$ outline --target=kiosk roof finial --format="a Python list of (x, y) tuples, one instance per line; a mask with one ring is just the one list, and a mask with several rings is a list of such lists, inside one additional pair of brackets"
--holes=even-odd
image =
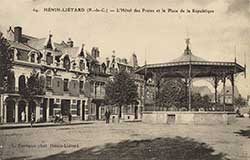
[(190, 42), (190, 38), (186, 38), (186, 42), (185, 40), (187, 47), (188, 48), (189, 48)]

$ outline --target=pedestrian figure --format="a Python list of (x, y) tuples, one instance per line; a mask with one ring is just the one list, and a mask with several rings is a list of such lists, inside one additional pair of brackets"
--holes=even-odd
[(31, 114), (31, 127), (33, 127), (33, 124), (35, 120), (35, 116), (33, 112)]
[(25, 113), (26, 112), (22, 111), (21, 116), (21, 122), (25, 122)]
[(105, 119), (107, 125), (108, 122), (108, 111), (106, 110), (105, 115)]
[(236, 116), (239, 117), (241, 116), (239, 108), (237, 108), (236, 111)]
[(62, 123), (63, 123), (63, 118), (62, 113), (60, 113), (59, 122)]
[(72, 117), (71, 113), (69, 113), (68, 116), (69, 123), (71, 123)]
[(55, 115), (54, 123), (55, 123), (59, 122), (59, 118), (60, 119), (58, 114)]
[(106, 122), (108, 125), (110, 118), (110, 116), (111, 114), (109, 110), (106, 110), (105, 115)]
[(108, 110), (108, 124), (110, 122), (110, 118), (111, 114), (110, 110)]

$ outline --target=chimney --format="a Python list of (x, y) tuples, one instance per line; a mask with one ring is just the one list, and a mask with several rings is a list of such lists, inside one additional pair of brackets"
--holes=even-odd
[(100, 56), (100, 52), (98, 47), (96, 47), (96, 58), (99, 58)]
[(92, 47), (91, 54), (94, 58), (98, 58), (100, 53), (99, 48), (97, 47)]
[(96, 57), (96, 51), (95, 47), (92, 47), (91, 54), (95, 59)]
[(130, 64), (134, 67), (138, 67), (138, 62), (136, 54), (134, 54), (136, 53), (132, 54), (131, 63), (133, 64)]
[(74, 43), (71, 39), (70, 37), (67, 42), (67, 44), (69, 47), (73, 47), (74, 45)]
[(21, 42), (22, 34), (22, 27), (18, 26), (14, 27), (14, 41), (17, 42)]

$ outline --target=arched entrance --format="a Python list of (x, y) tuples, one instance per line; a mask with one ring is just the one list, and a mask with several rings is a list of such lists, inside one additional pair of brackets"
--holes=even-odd
[[(26, 115), (27, 114), (25, 110), (26, 102), (22, 100), (20, 102), (19, 100), (18, 107), (18, 122), (22, 122), (22, 112), (26, 113), (24, 114)], [(25, 117), (26, 120), (26, 116)]]
[(7, 100), (6, 103), (7, 103), (6, 108), (6, 121), (9, 122), (15, 122), (15, 101), (13, 100)]
[(31, 113), (33, 112), (36, 118), (36, 103), (34, 101), (30, 101), (28, 107), (28, 121), (31, 121)]

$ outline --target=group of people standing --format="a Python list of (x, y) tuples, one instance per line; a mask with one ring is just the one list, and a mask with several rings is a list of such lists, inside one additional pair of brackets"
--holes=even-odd
[[(60, 115), (57, 114), (55, 117), (55, 118), (54, 122), (57, 123), (55, 122), (60, 122), (60, 123), (64, 122), (62, 114), (60, 112)], [(31, 111), (30, 118), (30, 122), (32, 128), (33, 126), (33, 125), (35, 122), (35, 114), (32, 112)], [(25, 123), (26, 119), (26, 114), (23, 110), (21, 113), (21, 122), (24, 123)], [(68, 119), (69, 123), (71, 123), (72, 117), (71, 113), (68, 113)]]

